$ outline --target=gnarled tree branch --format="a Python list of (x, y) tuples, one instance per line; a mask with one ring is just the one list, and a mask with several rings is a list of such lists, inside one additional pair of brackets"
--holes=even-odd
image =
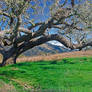
[(23, 53), (25, 51), (34, 47), (42, 44), (49, 41), (54, 40), (58, 41), (62, 44), (68, 48), (73, 49), (71, 50), (75, 49), (79, 49), (83, 48), (87, 46), (92, 46), (92, 41), (82, 44), (74, 44), (72, 43), (64, 37), (56, 34), (52, 34), (54, 35), (44, 36), (38, 39), (32, 40), (28, 42), (24, 43), (21, 45), (20, 45), (18, 49), (19, 49), (19, 53)]

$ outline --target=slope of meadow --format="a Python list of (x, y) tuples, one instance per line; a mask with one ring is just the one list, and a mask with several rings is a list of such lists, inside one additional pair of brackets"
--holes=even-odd
[(10, 65), (3, 67), (0, 68), (0, 92), (92, 92), (92, 57), (83, 57), (79, 58), (66, 58), (61, 60), (55, 61), (49, 61), (29, 62), (22, 62), (15, 65)]

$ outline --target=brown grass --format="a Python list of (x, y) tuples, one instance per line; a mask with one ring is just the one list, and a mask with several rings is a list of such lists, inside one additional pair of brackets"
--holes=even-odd
[(11, 79), (16, 82), (25, 89), (31, 89), (29, 88), (34, 89), (34, 88), (27, 83), (24, 82), (20, 80), (15, 79)]
[(47, 60), (59, 60), (65, 58), (77, 57), (81, 57), (86, 56), (87, 57), (92, 56), (92, 50), (87, 50), (89, 51), (77, 51), (64, 53), (51, 55), (44, 56), (40, 56), (26, 57), (21, 57), (17, 59), (17, 62), (21, 62), (30, 61), (34, 61)]
[[(16, 91), (18, 90), (16, 89), (15, 88), (12, 84), (13, 83), (6, 84), (5, 82), (1, 81), (0, 82), (0, 92), (16, 92), (20, 92), (20, 91)], [(22, 89), (21, 90), (21, 92), (24, 91), (22, 92), (29, 92), (28, 90), (30, 89), (30, 92), (34, 92), (35, 92), (33, 87), (31, 86), (27, 83), (25, 83), (19, 80), (13, 79), (10, 80), (17, 82), (15, 83), (17, 83), (24, 88)], [(31, 90), (32, 90), (33, 91), (31, 91)], [(36, 90), (36, 92), (37, 92), (37, 91)]]
[(12, 84), (7, 84), (2, 81), (0, 81), (0, 86), (1, 84), (0, 88), (0, 92), (17, 92), (15, 88)]

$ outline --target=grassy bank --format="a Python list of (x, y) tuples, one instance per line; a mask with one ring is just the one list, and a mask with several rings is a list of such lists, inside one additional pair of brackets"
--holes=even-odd
[[(39, 90), (36, 92), (40, 92), (42, 91), (40, 90), (45, 90), (41, 92), (91, 92), (92, 92), (92, 57), (83, 57), (79, 58), (68, 58), (58, 61), (49, 61), (29, 62), (19, 63), (15, 65), (11, 65), (3, 67), (0, 68), (0, 90), (2, 90), (2, 92), (31, 92), (33, 90)], [(6, 91), (3, 91), (4, 90)]]

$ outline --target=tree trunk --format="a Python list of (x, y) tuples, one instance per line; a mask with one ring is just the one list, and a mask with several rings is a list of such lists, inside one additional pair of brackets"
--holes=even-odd
[(2, 62), (0, 66), (4, 66), (8, 64), (16, 64), (16, 60), (19, 55), (17, 52), (18, 51), (14, 48), (10, 49), (10, 50), (5, 52), (2, 56), (3, 56)]
[(4, 66), (10, 64), (16, 64), (16, 58), (17, 60), (16, 56), (11, 56), (9, 57), (3, 57), (3, 58), (2, 62), (0, 66)]

